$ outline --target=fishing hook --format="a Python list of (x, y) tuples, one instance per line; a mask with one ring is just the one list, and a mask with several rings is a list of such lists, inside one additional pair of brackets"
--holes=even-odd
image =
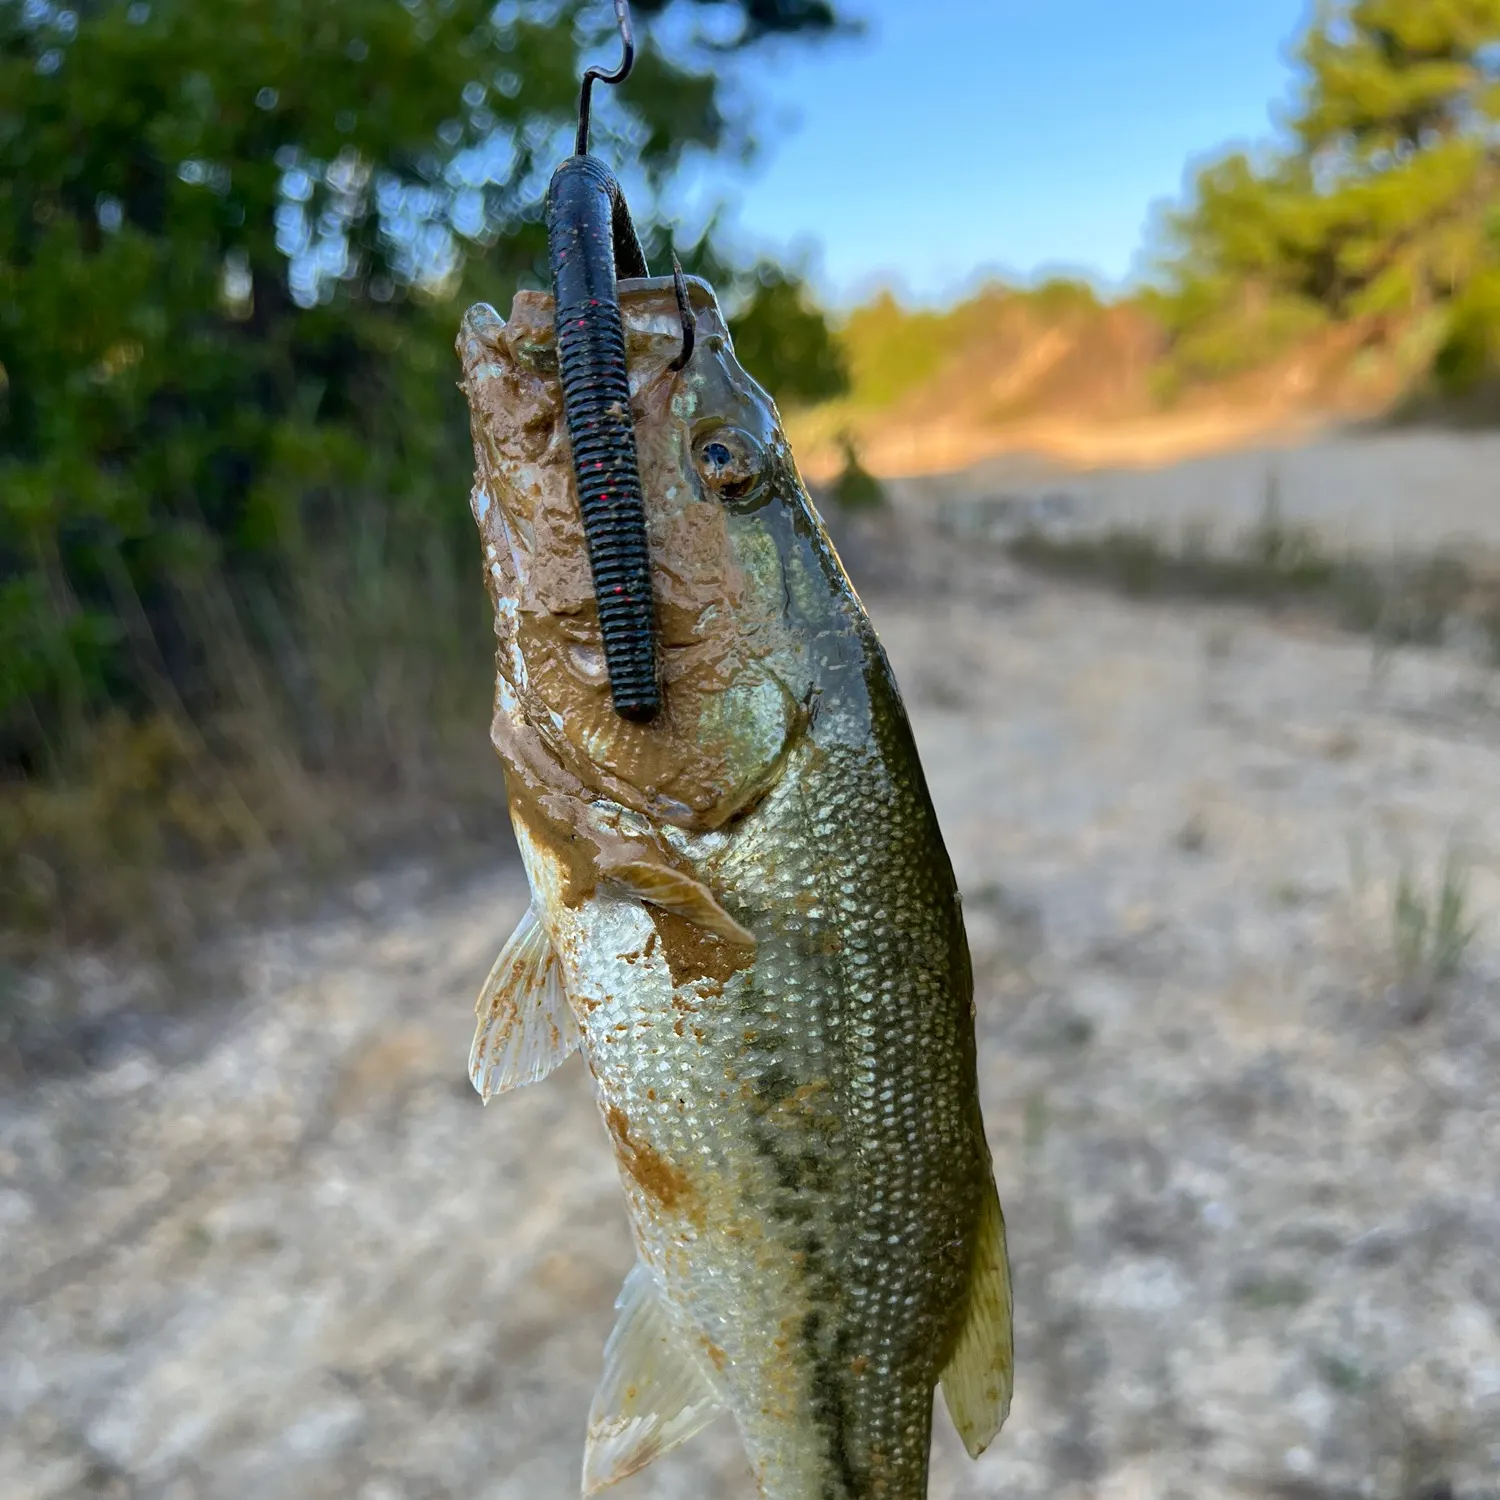
[[(592, 88), (596, 80), (616, 87), (629, 77), (635, 60), (635, 46), (628, 0), (614, 0), (614, 10), (622, 46), (621, 60), (613, 73), (593, 65), (585, 71), (581, 84), (578, 127), (574, 155), (587, 156), (590, 150)], [(668, 368), (681, 371), (691, 358), (695, 341), (695, 317), (690, 306), (681, 268), (674, 253), (674, 287), (681, 323), (681, 352)], [(624, 263), (621, 269), (623, 275), (649, 275), (642, 253), (632, 254), (634, 231), (622, 201), (615, 214), (615, 232), (617, 255)]]
[(691, 307), (685, 279), (680, 263), (674, 249), (672, 258), (674, 288), (681, 324), (681, 351), (667, 367), (674, 371), (681, 371), (686, 367), (694, 352), (696, 329), (696, 319)]
[(575, 155), (588, 155), (590, 145), (591, 101), (592, 86), (595, 80), (612, 85), (619, 85), (627, 79), (633, 67), (635, 49), (628, 0), (614, 0), (614, 10), (622, 44), (621, 62), (613, 73), (597, 67), (589, 67), (584, 73), (581, 86), (578, 126)]

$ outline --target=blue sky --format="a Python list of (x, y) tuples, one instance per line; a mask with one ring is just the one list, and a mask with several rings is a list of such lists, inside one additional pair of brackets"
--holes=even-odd
[(1128, 279), (1137, 264), (1155, 203), (1180, 196), (1188, 164), (1225, 143), (1266, 139), (1291, 81), (1286, 48), (1305, 18), (1305, 0), (843, 0), (843, 10), (869, 19), (867, 36), (814, 48), (782, 45), (742, 64), (742, 83), (755, 91), (768, 149), (745, 181), (730, 181), (716, 165), (712, 190), (737, 202), (732, 235), (745, 248), (814, 246), (814, 279), (824, 295), (845, 305), (883, 282), (920, 301), (948, 298), (985, 271), (1024, 277), (1055, 268), (1081, 270), (1109, 285)]

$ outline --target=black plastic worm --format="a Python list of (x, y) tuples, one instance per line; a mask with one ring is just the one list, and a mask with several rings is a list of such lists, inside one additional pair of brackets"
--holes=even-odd
[(643, 277), (650, 274), (616, 178), (594, 157), (580, 153), (562, 162), (549, 186), (547, 219), (555, 308), (556, 343), (566, 418), (614, 708), (624, 718), (641, 722), (653, 718), (661, 707), (656, 634), (646, 522), (629, 391), (624, 330), (616, 289), (616, 276)]

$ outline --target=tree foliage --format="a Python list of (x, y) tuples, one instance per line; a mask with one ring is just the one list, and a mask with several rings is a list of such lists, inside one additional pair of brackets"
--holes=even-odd
[(1495, 342), (1486, 327), (1495, 299), (1474, 290), (1500, 271), (1500, 0), (1345, 0), (1321, 8), (1296, 48), (1300, 80), (1282, 148), (1259, 157), (1239, 152), (1208, 165), (1197, 177), (1189, 207), (1168, 219), (1165, 311), (1177, 335), (1179, 360), (1190, 370), (1211, 375), (1253, 364), (1326, 320), (1361, 320), (1375, 339), (1425, 316), (1438, 317), (1468, 354), (1441, 357), (1439, 369), (1482, 375), (1480, 351)]
[[(0, 0), (0, 761), (37, 768), (107, 705), (199, 717), (247, 708), (245, 683), (258, 672), (292, 708), (305, 748), (371, 741), (368, 695), (380, 661), (416, 662), (433, 643), (405, 639), (451, 623), (473, 569), (464, 500), (470, 463), (465, 413), (454, 389), (451, 341), (462, 303), (482, 296), (504, 305), (514, 285), (546, 279), (541, 200), (551, 169), (567, 152), (582, 56), (608, 60), (617, 49), (609, 6), (564, 0), (118, 0), (69, 8), (52, 0)], [(725, 106), (722, 59), (667, 54), (652, 38), (660, 0), (636, 6), (642, 44), (632, 80), (598, 107), (595, 148), (629, 167), (640, 214), (689, 151), (743, 152), (751, 123)], [(756, 359), (785, 390), (826, 377), (826, 329), (783, 277), (785, 342), (751, 316)], [(838, 19), (822, 0), (737, 0), (743, 24), (729, 51), (775, 33), (825, 34)], [(339, 655), (366, 665), (334, 689)], [(402, 616), (399, 602), (430, 601)]]
[(729, 287), (727, 314), (737, 356), (764, 383), (778, 401), (792, 405), (811, 404), (838, 396), (848, 389), (849, 377), (844, 350), (820, 308), (815, 305), (800, 274), (764, 257), (743, 272), (722, 274), (716, 279)]

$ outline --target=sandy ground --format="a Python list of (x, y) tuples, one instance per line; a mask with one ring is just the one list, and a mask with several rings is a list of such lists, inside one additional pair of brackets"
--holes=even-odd
[(1314, 527), (1331, 553), (1349, 549), (1375, 555), (1448, 549), (1463, 553), (1476, 546), (1500, 553), (1500, 433), (1465, 435), (1422, 429), (1367, 433), (1350, 430), (1287, 435), (1283, 440), (1190, 459), (1161, 468), (1130, 464), (1089, 465), (1018, 453), (992, 457), (953, 474), (894, 481), (893, 490), (915, 511), (931, 510), (933, 499), (959, 505), (1006, 496), (1023, 501), (1065, 496), (1088, 526), (1148, 527), (1175, 541), (1189, 528), (1206, 529), (1208, 541), (1230, 542), (1263, 519), (1271, 495), (1285, 520)]
[[(1373, 658), (1368, 644), (1220, 608), (1138, 605), (1021, 576), (999, 557), (906, 520), (896, 536), (855, 538), (848, 552), (904, 688), (962, 886), (976, 961), (983, 1101), (1011, 1227), (1018, 1314), (1017, 1406), (999, 1443), (972, 1465), (939, 1414), (930, 1493), (937, 1500), (1252, 1500), (1495, 1500), (1500, 1476), (1500, 685), (1463, 660), (1428, 652)], [(525, 901), (509, 864), (454, 892), (417, 867), (360, 884), (351, 915), (239, 938), (219, 959), (222, 979), (193, 1015), (104, 1052), (93, 1069), (8, 1089), (0, 1105), (0, 1498), (113, 1496), (176, 1500), (544, 1500), (576, 1494), (586, 1411), (630, 1250), (613, 1164), (579, 1064), (482, 1110), (464, 1077), (474, 990)], [(1456, 979), (1430, 990), (1397, 982), (1390, 890), (1404, 865), (1429, 893), (1445, 849), (1458, 845), (1470, 860), (1467, 912), (1479, 929)], [(723, 1422), (616, 1491), (621, 1500), (749, 1500), (749, 1480), (731, 1426)]]

